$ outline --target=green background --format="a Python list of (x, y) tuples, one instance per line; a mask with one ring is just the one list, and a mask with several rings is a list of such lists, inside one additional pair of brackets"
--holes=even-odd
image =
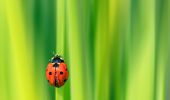
[[(170, 100), (170, 0), (0, 0), (0, 100)], [(55, 88), (49, 85), (45, 76), (45, 70), (49, 60), (54, 54), (59, 54), (64, 58), (69, 70), (69, 79), (63, 87), (59, 88)]]

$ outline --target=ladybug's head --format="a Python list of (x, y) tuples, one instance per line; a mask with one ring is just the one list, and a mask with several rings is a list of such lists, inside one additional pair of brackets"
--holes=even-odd
[(60, 63), (65, 61), (58, 55), (54, 55), (56, 56), (52, 57), (51, 62), (52, 63)]

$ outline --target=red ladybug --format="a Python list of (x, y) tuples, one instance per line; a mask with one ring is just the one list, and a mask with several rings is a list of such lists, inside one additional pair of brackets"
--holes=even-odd
[(46, 73), (46, 77), (50, 85), (57, 87), (59, 87), (63, 86), (68, 79), (69, 74), (68, 73), (67, 66), (64, 62), (64, 61), (60, 56), (56, 55), (57, 56), (54, 56), (48, 64), (47, 66)]

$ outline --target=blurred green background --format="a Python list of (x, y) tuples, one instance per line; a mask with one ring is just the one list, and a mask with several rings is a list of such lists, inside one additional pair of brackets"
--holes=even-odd
[[(0, 100), (170, 100), (170, 19), (170, 0), (0, 0)], [(70, 76), (69, 79), (63, 87), (59, 88), (55, 88), (49, 85), (45, 76), (45, 71), (48, 61), (55, 53), (61, 55), (65, 60), (68, 66)]]

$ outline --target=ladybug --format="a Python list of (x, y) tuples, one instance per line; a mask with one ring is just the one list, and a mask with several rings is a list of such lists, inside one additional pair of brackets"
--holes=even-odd
[(69, 75), (68, 71), (67, 66), (64, 62), (64, 61), (59, 55), (55, 55), (54, 58), (53, 56), (47, 66), (46, 71), (46, 79), (48, 80), (49, 84), (56, 87), (60, 87), (63, 86), (68, 79)]

